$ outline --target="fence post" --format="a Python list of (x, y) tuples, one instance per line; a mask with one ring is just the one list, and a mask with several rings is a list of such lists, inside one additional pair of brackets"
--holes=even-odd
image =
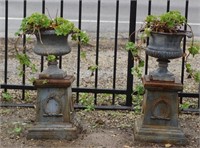
[[(128, 53), (128, 61), (127, 78), (127, 87), (126, 102), (126, 106), (131, 106), (132, 104), (132, 100), (133, 84), (133, 76), (131, 72), (132, 66), (133, 68), (134, 62), (133, 57), (130, 51)], [(134, 31), (135, 33), (136, 25), (136, 16), (137, 4), (137, 0), (131, 0), (130, 3), (130, 16), (129, 27), (129, 31), (130, 41), (135, 42), (135, 35), (130, 36)]]

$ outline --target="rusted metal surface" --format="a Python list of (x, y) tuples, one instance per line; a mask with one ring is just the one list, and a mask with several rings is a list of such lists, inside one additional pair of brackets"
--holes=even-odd
[(134, 135), (135, 133), (135, 139), (138, 140), (154, 142), (159, 142), (166, 143), (164, 142), (179, 144), (186, 144), (187, 142), (186, 138), (179, 126), (178, 119), (178, 91), (182, 90), (183, 86), (177, 79), (176, 82), (160, 81), (153, 81), (149, 79), (149, 76), (145, 76), (143, 79), (143, 83), (145, 88), (145, 93), (144, 97), (142, 111), (143, 109), (143, 115), (140, 120), (136, 121), (135, 126)]
[(178, 78), (175, 78), (175, 81), (161, 81), (151, 80), (149, 75), (145, 75), (143, 79), (142, 79), (144, 87), (148, 89), (153, 89), (158, 90), (156, 89), (162, 90), (166, 90), (181, 91), (183, 88), (183, 86)]
[(66, 88), (70, 86), (71, 86), (71, 85), (75, 78), (76, 77), (68, 75), (63, 79), (36, 79), (34, 82), (34, 86), (37, 88)]
[(37, 93), (36, 116), (36, 125), (30, 129), (29, 130), (27, 137), (29, 139), (64, 139), (71, 140), (78, 137), (78, 135), (77, 135), (81, 129), (81, 127), (79, 123), (73, 122), (78, 120), (75, 119), (75, 117), (73, 104), (72, 97), (72, 92), (71, 85), (74, 80), (74, 76), (68, 76), (64, 78), (66, 79), (37, 79), (34, 84), (37, 89)]

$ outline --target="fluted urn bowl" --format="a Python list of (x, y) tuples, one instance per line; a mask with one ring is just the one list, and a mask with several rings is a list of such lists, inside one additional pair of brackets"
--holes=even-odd
[(71, 51), (71, 49), (68, 43), (68, 35), (66, 36), (60, 36), (56, 35), (54, 30), (45, 30), (47, 31), (42, 31), (39, 33), (35, 34), (37, 41), (37, 42), (34, 48), (33, 49), (34, 53), (44, 56), (51, 55), (59, 56), (67, 54)]
[(182, 39), (186, 34), (184, 32), (174, 33), (166, 33), (152, 32), (149, 39), (149, 44), (146, 50), (146, 53), (151, 56), (156, 58), (163, 59), (173, 59), (181, 57), (183, 55), (183, 51), (180, 46)]
[(149, 73), (151, 79), (155, 80), (166, 81), (175, 81), (175, 77), (172, 73), (168, 71), (167, 66), (168, 68), (169, 59), (173, 59), (177, 58), (182, 57), (183, 53), (183, 50), (182, 50), (180, 45), (182, 40), (188, 33), (184, 32), (172, 33), (165, 33), (155, 32), (151, 32), (151, 34), (149, 38), (149, 44), (146, 50), (146, 54), (153, 57), (157, 58), (158, 66), (158, 68), (154, 71)]
[[(45, 31), (41, 31), (40, 33), (35, 34), (37, 41), (37, 42), (34, 48), (33, 49), (34, 53), (42, 56), (55, 55), (57, 58), (57, 56), (61, 56), (67, 54), (71, 51), (71, 49), (68, 43), (68, 35), (64, 36), (62, 35), (60, 36), (56, 35), (54, 30), (49, 30)], [(55, 60), (56, 61), (48, 61), (48, 65), (47, 69), (46, 69), (39, 74), (39, 78), (43, 78), (47, 79), (51, 78), (56, 79), (62, 79), (66, 77), (67, 73), (62, 70), (63, 69), (58, 68), (57, 63), (59, 63)]]

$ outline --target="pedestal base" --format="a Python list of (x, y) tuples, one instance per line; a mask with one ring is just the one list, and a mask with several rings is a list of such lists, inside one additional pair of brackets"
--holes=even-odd
[(142, 109), (143, 113), (143, 115), (140, 120), (136, 121), (134, 134), (135, 136), (135, 140), (164, 143), (182, 144), (183, 145), (187, 144), (187, 140), (179, 126), (178, 119), (178, 103), (179, 105), (178, 96), (178, 91), (181, 91), (183, 87), (179, 80), (178, 79), (174, 79), (177, 80), (173, 82), (169, 81), (155, 81), (151, 80), (149, 76), (145, 76), (143, 79), (143, 83), (145, 88), (145, 92)]
[(33, 128), (29, 129), (27, 137), (27, 139), (59, 139), (72, 140), (77, 138), (78, 136), (79, 131), (76, 127), (69, 123), (51, 123), (53, 124), (47, 123), (40, 123), (36, 125)]
[(74, 76), (68, 76), (63, 79), (36, 79), (34, 83), (34, 84), (37, 89), (37, 93), (36, 116), (36, 125), (33, 126), (28, 132), (27, 139), (62, 139), (71, 140), (77, 138), (82, 128), (79, 121), (75, 115), (74, 110), (73, 104), (72, 95), (71, 85), (74, 80)]
[(188, 143), (186, 138), (182, 130), (178, 127), (162, 126), (142, 125), (142, 123), (141, 119), (140, 119), (135, 122), (134, 133), (134, 139), (140, 141), (150, 142), (161, 143), (168, 143), (172, 144), (185, 145)]

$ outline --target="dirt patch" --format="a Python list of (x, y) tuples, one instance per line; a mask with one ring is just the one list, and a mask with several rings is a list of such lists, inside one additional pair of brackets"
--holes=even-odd
[[(132, 147), (136, 148), (143, 147), (165, 147), (165, 144), (146, 143), (134, 141), (133, 131), (134, 123), (139, 116), (132, 111), (92, 111), (88, 112), (81, 110), (76, 110), (77, 117), (80, 117), (83, 125), (83, 131), (76, 140), (71, 141), (61, 140), (27, 140), (26, 137), (28, 129), (35, 123), (35, 109), (31, 108), (0, 108), (0, 119), (1, 117), (0, 126), (0, 147), (15, 148), (21, 147), (26, 148), (44, 148), (55, 147), (59, 148), (68, 147), (97, 147), (101, 148), (106, 147), (120, 148), (122, 147), (127, 148)], [(98, 88), (112, 88), (113, 70), (112, 72), (114, 50), (113, 46), (114, 44), (114, 40), (102, 39), (100, 40), (99, 59), (99, 73)], [(196, 115), (181, 114), (179, 117), (180, 119), (180, 125), (187, 137), (189, 144), (185, 147), (196, 148), (200, 147), (200, 118)], [(91, 71), (88, 70), (88, 67), (95, 64), (96, 49), (95, 44), (96, 40), (94, 38), (90, 47), (85, 47), (81, 50), (86, 52), (86, 58), (81, 58), (80, 81), (80, 87), (94, 87), (94, 76), (91, 76)], [(116, 89), (124, 89), (126, 86), (127, 72), (127, 51), (124, 50), (124, 45), (127, 40), (122, 39), (118, 41), (118, 47), (116, 85)], [(13, 55), (13, 41), (11, 38), (9, 42), (8, 78), (8, 84), (17, 84), (21, 83), (21, 79), (17, 76), (17, 67), (18, 65)], [(68, 74), (77, 75), (77, 69), (76, 71), (77, 63), (75, 61), (77, 57), (77, 47), (72, 44), (72, 51), (70, 54), (63, 57), (63, 62), (68, 64), (63, 65), (63, 69), (67, 71)], [(14, 90), (8, 90), (14, 97), (12, 101), (15, 103), (34, 103), (36, 99), (35, 95), (35, 91), (28, 92), (27, 90), (25, 100), (21, 100), (21, 94)], [(198, 85), (194, 83), (191, 79), (187, 79), (187, 74), (185, 74), (184, 91), (187, 92), (197, 92)], [(181, 58), (180, 59), (172, 60), (169, 65), (169, 69), (178, 76), (180, 76), (180, 72)], [(111, 105), (111, 100), (112, 96), (105, 95), (100, 97), (104, 100), (98, 99), (97, 105)], [(40, 57), (27, 50), (30, 54), (34, 63), (40, 67)], [(149, 57), (149, 72), (156, 67), (155, 59)], [(191, 60), (195, 68), (199, 68), (200, 61), (199, 60), (200, 56), (198, 56)], [(1, 75), (0, 83), (3, 83), (4, 68), (2, 63), (0, 66), (0, 77)], [(116, 98), (115, 104), (120, 104), (120, 101), (124, 102), (124, 98), (120, 96)], [(4, 56), (4, 45), (1, 41), (0, 50), (1, 50), (0, 55), (2, 57)], [(197, 104), (197, 99), (195, 98), (189, 100), (194, 100), (195, 104)], [(4, 63), (4, 59), (0, 58), (0, 62)], [(182, 146), (169, 145), (172, 147), (180, 147)], [(30, 47), (26, 48), (33, 48), (31, 43)], [(72, 84), (75, 85), (76, 81)]]
[[(131, 111), (92, 111), (76, 110), (76, 115), (82, 120), (80, 120), (83, 126), (83, 132), (77, 137), (79, 138), (72, 141), (62, 140), (27, 140), (26, 138), (27, 132), (30, 126), (34, 125), (35, 115), (35, 109), (31, 108), (0, 108), (1, 126), (1, 133), (0, 137), (1, 143), (1, 147), (15, 148), (19, 147), (28, 148), (44, 148), (55, 147), (62, 148), (85, 147), (89, 148), (93, 147), (106, 148), (104, 147), (113, 148), (128, 148), (132, 147), (136, 148), (143, 147), (165, 147), (165, 144), (146, 143), (142, 142), (134, 141), (133, 129), (134, 121), (141, 116)], [(185, 147), (193, 148), (198, 148), (200, 145), (200, 118), (196, 115), (191, 115), (183, 114), (179, 116), (180, 120), (180, 124), (189, 142), (189, 144)], [(183, 147), (185, 146), (179, 146), (171, 145), (171, 147)]]

